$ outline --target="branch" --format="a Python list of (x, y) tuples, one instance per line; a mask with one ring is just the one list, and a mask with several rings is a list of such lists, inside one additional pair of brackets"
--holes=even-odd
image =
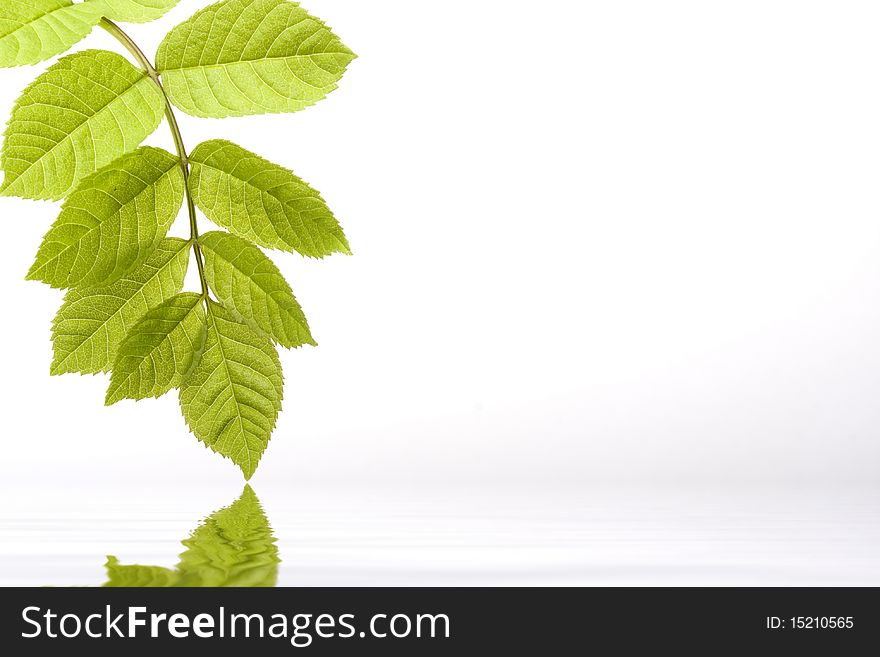
[(183, 172), (185, 187), (185, 194), (189, 216), (190, 232), (190, 238), (197, 265), (203, 298), (208, 309), (208, 288), (204, 270), (204, 258), (198, 241), (199, 237), (195, 204), (190, 193), (189, 184), (190, 166), (187, 152), (182, 137), (178, 122), (157, 71), (145, 54), (129, 36), (117, 25), (103, 17), (99, 25), (120, 42), (134, 57), (142, 69), (157, 85), (165, 98), (165, 113), (172, 135)]

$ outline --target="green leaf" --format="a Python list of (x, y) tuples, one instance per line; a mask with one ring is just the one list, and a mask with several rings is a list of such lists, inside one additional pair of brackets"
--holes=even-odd
[(210, 232), (200, 237), (199, 241), (205, 257), (205, 275), (209, 286), (221, 303), (237, 317), (253, 329), (266, 335), (284, 347), (296, 347), (305, 344), (315, 345), (304, 314), (290, 287), (274, 263), (255, 246), (243, 239), (224, 232)]
[(6, 175), (0, 192), (7, 196), (57, 200), (69, 194), (79, 181), (134, 149), (157, 128), (163, 117), (165, 103), (160, 87), (120, 55), (101, 50), (87, 50), (62, 58), (26, 89), (17, 102), (6, 130), (2, 154), (2, 165)]
[(106, 564), (108, 580), (103, 586), (164, 587), (268, 587), (276, 585), (280, 560), (270, 524), (257, 497), (251, 487), (246, 485), (240, 498), (231, 505), (212, 514), (182, 543), (187, 548), (180, 556), (180, 560), (175, 570), (156, 566), (121, 565), (116, 557), (108, 557)]
[(147, 311), (159, 305), (182, 290), (189, 259), (189, 241), (167, 237), (142, 267), (108, 287), (83, 290), (73, 290), (69, 292), (53, 323), (54, 359), (51, 368), (52, 375), (76, 372), (97, 373), (108, 371), (116, 356), (117, 351), (129, 328), (142, 318)]
[(74, 4), (69, 0), (4, 0), (0, 6), (0, 67), (8, 67), (35, 64), (64, 52), (88, 35), (101, 18), (103, 8), (96, 2)]
[(198, 145), (190, 155), (191, 169), (190, 188), (194, 201), (209, 219), (233, 232), (266, 248), (299, 252), (303, 255), (319, 258), (336, 252), (351, 254), (350, 247), (342, 229), (319, 193), (287, 169), (272, 163), (228, 141), (212, 140)]
[(209, 302), (208, 329), (205, 349), (190, 375), (184, 379), (180, 392), (181, 409), (188, 425), (198, 439), (219, 454), (230, 459), (242, 469), (247, 480), (252, 476), (267, 445), (280, 410), (283, 393), (283, 378), (277, 353), (270, 340), (255, 333), (218, 304)]
[(271, 587), (277, 583), (277, 573), (280, 560), (270, 525), (257, 497), (250, 486), (246, 485), (241, 497), (229, 507), (215, 512), (182, 543), (188, 548), (181, 556), (177, 569), (180, 575), (177, 586)]
[(180, 0), (100, 0), (104, 6), (104, 15), (111, 20), (133, 23), (145, 23), (158, 19), (179, 3)]
[(149, 397), (158, 397), (179, 386), (184, 377), (191, 369), (194, 359), (204, 346), (206, 326), (204, 306), (201, 295), (193, 293), (184, 293), (173, 297), (147, 313), (130, 331), (120, 346), (112, 370), (111, 380), (106, 399), (107, 406), (124, 399), (143, 399)]
[(295, 3), (284, 0), (224, 0), (205, 8), (171, 31), (159, 47), (156, 62), (171, 102), (193, 116), (220, 118), (224, 117), (298, 111), (320, 100), (332, 91), (355, 56), (322, 21), (311, 16)]
[(101, 586), (106, 587), (171, 587), (176, 585), (179, 577), (178, 573), (173, 570), (156, 566), (128, 565), (120, 564), (117, 558), (109, 555), (105, 564), (108, 580)]
[(61, 288), (108, 285), (142, 264), (161, 242), (179, 212), (183, 202), (185, 185), (179, 159), (161, 149), (143, 147), (121, 158), (82, 181), (64, 204), (61, 213), (45, 237), (26, 279), (42, 281), (54, 287)]

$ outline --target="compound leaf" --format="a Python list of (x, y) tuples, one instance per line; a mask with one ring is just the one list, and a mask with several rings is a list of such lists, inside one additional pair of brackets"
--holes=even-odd
[(194, 435), (215, 452), (230, 459), (239, 466), (247, 479), (252, 476), (267, 445), (280, 410), (283, 393), (283, 378), (277, 353), (270, 340), (254, 332), (217, 303), (209, 302), (207, 339), (205, 349), (192, 371), (183, 381), (180, 391), (180, 401), (183, 414)]
[(253, 329), (263, 333), (284, 347), (293, 347), (309, 344), (315, 345), (303, 312), (285, 279), (271, 260), (261, 252), (259, 248), (239, 237), (224, 232), (210, 232), (199, 238), (205, 257), (205, 275), (209, 286), (224, 306)]
[(205, 8), (171, 31), (159, 47), (156, 62), (171, 102), (193, 116), (220, 118), (224, 117), (298, 111), (320, 100), (332, 91), (355, 56), (322, 21), (310, 15), (295, 3), (284, 0), (224, 0)]
[(177, 158), (163, 150), (150, 147), (142, 147), (84, 179), (66, 201), (58, 218), (46, 235), (27, 278), (42, 281), (57, 288), (84, 287), (110, 284), (143, 263), (163, 239), (182, 206), (184, 195), (184, 177)]
[(233, 232), (266, 248), (299, 252), (303, 255), (319, 258), (337, 252), (351, 254), (350, 247), (342, 229), (319, 193), (287, 169), (272, 163), (228, 141), (212, 140), (198, 145), (190, 155), (191, 169), (190, 188), (194, 201), (209, 219)]
[(173, 297), (150, 311), (133, 327), (120, 345), (112, 370), (111, 380), (106, 399), (107, 406), (124, 399), (141, 399), (160, 396), (172, 389), (178, 387), (204, 345), (206, 327), (204, 306), (201, 295), (193, 293), (184, 293)]
[(71, 0), (4, 0), (0, 6), (0, 67), (8, 67), (35, 64), (64, 52), (89, 34), (102, 17), (102, 7), (96, 2), (73, 4)]
[[(6, 0), (0, 7), (0, 67), (34, 64), (64, 52), (100, 24), (115, 34), (149, 74), (114, 52), (90, 49), (61, 58), (28, 86), (18, 99), (4, 133), (0, 164), (4, 172), (0, 196), (66, 201), (42, 243), (27, 278), (70, 289), (54, 321), (52, 374), (112, 372), (105, 403), (159, 396), (177, 387), (184, 419), (199, 441), (239, 466), (247, 480), (253, 475), (270, 439), (283, 401), (283, 376), (275, 344), (287, 347), (315, 344), (301, 308), (284, 277), (259, 246), (319, 257), (351, 252), (345, 234), (319, 192), (291, 172), (225, 140), (206, 141), (190, 154), (192, 240), (165, 237), (186, 198), (187, 172), (180, 159), (160, 149), (139, 146), (161, 123), (169, 101), (190, 115), (215, 118), (298, 111), (328, 96), (355, 56), (324, 23), (290, 0), (219, 0), (172, 30), (160, 44), (154, 71), (134, 44), (107, 20), (148, 23), (174, 8), (180, 0)], [(108, 586), (271, 585), (277, 576), (277, 550), (256, 498), (248, 487), (240, 500), (196, 530), (176, 570), (122, 564), (108, 556)], [(181, 293), (191, 248), (197, 249), (204, 294)], [(198, 237), (192, 202), (231, 233), (213, 232)], [(234, 556), (259, 549), (261, 558), (240, 568)], [(249, 509), (244, 520), (235, 508)], [(207, 299), (209, 287), (219, 301)]]
[(104, 15), (111, 20), (132, 23), (146, 23), (157, 19), (161, 17), (180, 2), (180, 0), (99, 0), (104, 5)]
[(108, 287), (69, 291), (53, 323), (53, 340), (54, 358), (51, 368), (52, 375), (76, 372), (85, 373), (107, 372), (116, 357), (117, 350), (128, 330), (149, 310), (159, 305), (176, 294), (182, 289), (189, 261), (189, 242), (175, 238), (166, 238), (142, 266)]
[(69, 194), (79, 181), (134, 149), (157, 128), (163, 117), (165, 102), (160, 87), (120, 55), (106, 51), (87, 50), (64, 57), (52, 66), (24, 91), (15, 106), (5, 134), (2, 156), (5, 179), (0, 192), (7, 196), (57, 200)]

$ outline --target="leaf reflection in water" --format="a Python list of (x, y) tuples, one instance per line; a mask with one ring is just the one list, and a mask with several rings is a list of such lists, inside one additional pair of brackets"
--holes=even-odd
[(187, 548), (180, 556), (179, 564), (173, 569), (156, 566), (122, 565), (115, 556), (108, 556), (106, 564), (108, 579), (104, 587), (270, 587), (276, 585), (279, 557), (270, 525), (257, 497), (250, 486), (246, 485), (240, 498), (231, 505), (213, 513), (182, 543)]

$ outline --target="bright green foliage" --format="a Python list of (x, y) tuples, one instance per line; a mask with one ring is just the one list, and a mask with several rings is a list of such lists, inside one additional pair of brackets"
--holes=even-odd
[[(61, 58), (27, 87), (15, 104), (3, 138), (0, 160), (4, 174), (0, 196), (64, 201), (59, 215), (47, 232), (26, 277), (68, 291), (52, 325), (53, 357), (50, 373), (111, 373), (106, 403), (160, 396), (177, 387), (184, 418), (198, 440), (239, 466), (247, 479), (252, 476), (267, 446), (281, 408), (284, 382), (276, 346), (316, 345), (304, 314), (281, 272), (259, 247), (299, 253), (312, 259), (351, 251), (345, 234), (320, 193), (290, 171), (222, 138), (205, 142), (187, 154), (173, 105), (195, 116), (222, 117), (298, 111), (324, 98), (335, 86), (355, 56), (323, 22), (289, 0), (222, 0), (204, 8), (165, 36), (155, 64), (114, 21), (146, 22), (160, 18), (180, 0), (0, 0), (0, 68), (35, 63), (63, 53), (99, 25), (118, 41), (132, 59), (104, 50), (85, 50)], [(247, 487), (241, 500), (206, 523), (191, 539), (177, 569), (121, 565), (112, 556), (107, 562), (109, 585), (261, 585), (274, 583), (277, 557), (255, 497)], [(177, 154), (142, 144), (166, 117)], [(189, 240), (166, 237), (186, 200)], [(197, 208), (229, 232), (199, 233)], [(181, 292), (192, 255), (201, 293)], [(242, 551), (255, 557), (241, 566), (233, 557)]]
[(154, 82), (119, 55), (108, 51), (88, 50), (65, 57), (51, 67), (24, 91), (15, 106), (5, 134), (2, 156), (2, 165), (6, 175), (1, 191), (3, 195), (56, 200), (70, 193), (78, 181), (136, 148), (161, 122), (165, 104), (161, 91)]
[(143, 147), (121, 158), (82, 181), (64, 204), (60, 215), (46, 236), (27, 278), (31, 280), (40, 280), (54, 287), (63, 288), (108, 285), (142, 264), (161, 242), (182, 206), (184, 195), (184, 177), (177, 158), (161, 149)]
[(104, 8), (103, 12), (106, 17), (113, 20), (132, 23), (145, 23), (158, 19), (180, 2), (180, 0), (96, 0), (103, 4)]
[(179, 386), (184, 377), (191, 369), (194, 359), (200, 352), (204, 345), (206, 326), (204, 306), (201, 295), (193, 293), (182, 293), (151, 310), (131, 329), (121, 344), (113, 366), (110, 385), (105, 402), (110, 405), (122, 399), (143, 399), (149, 397), (158, 397)]
[(280, 410), (283, 391), (283, 378), (277, 353), (270, 340), (254, 332), (219, 304), (209, 301), (208, 328), (205, 349), (192, 372), (184, 381), (180, 390), (180, 401), (183, 414), (195, 436), (213, 450), (240, 466), (247, 480), (252, 476), (267, 445)]
[(53, 323), (54, 359), (50, 370), (53, 375), (76, 372), (85, 373), (96, 373), (109, 371), (118, 349), (128, 330), (138, 322), (148, 310), (159, 305), (176, 294), (182, 289), (189, 259), (189, 243), (183, 239), (167, 238), (141, 267), (108, 287), (83, 290), (70, 290)]
[(103, 586), (178, 587), (268, 587), (276, 586), (279, 557), (271, 527), (257, 497), (249, 485), (245, 487), (241, 497), (230, 506), (212, 514), (182, 543), (187, 548), (181, 555), (177, 567), (173, 570), (157, 566), (121, 565), (115, 557), (109, 556), (106, 564), (108, 580)]
[(319, 193), (287, 169), (272, 163), (228, 141), (213, 140), (200, 144), (190, 155), (191, 168), (190, 189), (195, 203), (211, 220), (238, 235), (267, 248), (298, 252), (304, 255), (319, 258), (337, 252), (350, 254), (350, 247), (341, 227)]
[(322, 21), (311, 16), (295, 3), (284, 0), (224, 0), (207, 7), (171, 31), (159, 47), (156, 63), (172, 103), (185, 112), (194, 116), (219, 118), (223, 117), (298, 111), (320, 100), (332, 91), (355, 56)]
[(103, 9), (99, 2), (92, 1), (74, 5), (71, 0), (3, 0), (0, 4), (0, 67), (7, 67), (34, 64), (64, 52), (89, 34), (95, 25), (100, 21)]
[(287, 282), (272, 261), (254, 245), (236, 236), (221, 232), (212, 232), (201, 236), (200, 242), (205, 255), (205, 274), (209, 286), (222, 304), (236, 316), (253, 329), (263, 333), (284, 347), (293, 347), (309, 344), (315, 345), (305, 317)]

